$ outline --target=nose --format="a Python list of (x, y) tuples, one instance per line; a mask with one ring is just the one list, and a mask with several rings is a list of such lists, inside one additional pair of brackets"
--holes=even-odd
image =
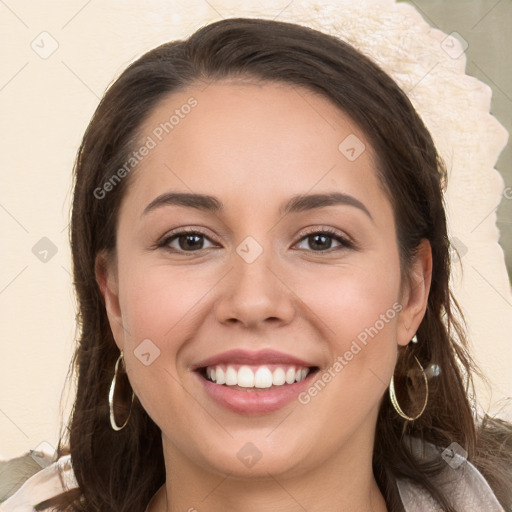
[[(249, 252), (245, 252), (242, 243), (232, 255), (232, 267), (223, 280), (223, 285), (216, 309), (216, 316), (219, 322), (226, 324), (240, 324), (247, 328), (256, 328), (265, 326), (266, 324), (285, 325), (292, 321), (295, 313), (293, 290), (286, 284), (286, 279), (276, 260), (276, 256), (271, 250), (266, 248), (254, 260), (255, 243), (245, 247)], [(251, 250), (253, 254), (247, 257)]]

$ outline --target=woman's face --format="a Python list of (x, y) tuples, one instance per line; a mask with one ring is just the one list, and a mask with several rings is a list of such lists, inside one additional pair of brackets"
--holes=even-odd
[(131, 385), (142, 405), (162, 431), (165, 450), (175, 458), (212, 471), (242, 476), (301, 473), (342, 455), (372, 444), (378, 409), (393, 372), (398, 346), (408, 344), (423, 316), (428, 286), (428, 255), (416, 263), (413, 281), (402, 282), (392, 207), (378, 181), (371, 147), (364, 133), (325, 98), (301, 88), (283, 84), (221, 81), (173, 94), (159, 104), (144, 123), (130, 182), (119, 213), (116, 257), (99, 261), (98, 274), (115, 340), (124, 355)]

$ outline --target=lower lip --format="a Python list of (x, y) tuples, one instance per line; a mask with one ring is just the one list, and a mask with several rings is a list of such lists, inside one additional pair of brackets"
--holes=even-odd
[(223, 385), (219, 385), (203, 377), (200, 373), (196, 372), (197, 377), (201, 382), (206, 392), (215, 402), (229, 410), (241, 414), (263, 414), (272, 412), (278, 410), (297, 398), (300, 393), (306, 389), (317, 372), (310, 372), (304, 380), (291, 384), (285, 384), (281, 386), (276, 386), (268, 389), (254, 388), (247, 388), (247, 390), (236, 389), (230, 386)]

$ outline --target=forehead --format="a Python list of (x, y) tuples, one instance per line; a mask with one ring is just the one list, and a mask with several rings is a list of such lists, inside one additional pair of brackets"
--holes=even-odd
[(380, 191), (372, 149), (364, 134), (353, 121), (327, 98), (305, 88), (279, 82), (231, 81), (225, 80), (208, 84), (198, 84), (167, 96), (155, 107), (141, 127), (139, 144), (151, 147), (135, 168), (133, 193), (142, 201), (148, 202), (157, 195), (169, 189), (230, 197), (239, 199), (250, 192), (252, 197), (268, 201), (274, 197), (342, 188), (344, 193), (374, 195)]

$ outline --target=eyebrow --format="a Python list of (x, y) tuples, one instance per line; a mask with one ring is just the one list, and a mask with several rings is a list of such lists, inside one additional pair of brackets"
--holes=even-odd
[[(279, 208), (279, 214), (283, 216), (290, 213), (297, 213), (315, 209), (338, 205), (346, 205), (355, 207), (362, 211), (373, 221), (373, 218), (366, 206), (359, 200), (352, 196), (347, 194), (336, 192), (331, 193), (300, 195), (293, 196)], [(158, 208), (171, 205), (191, 208), (214, 213), (220, 213), (224, 212), (224, 206), (222, 202), (214, 196), (194, 193), (168, 192), (157, 197), (147, 205), (142, 214), (141, 217)]]

